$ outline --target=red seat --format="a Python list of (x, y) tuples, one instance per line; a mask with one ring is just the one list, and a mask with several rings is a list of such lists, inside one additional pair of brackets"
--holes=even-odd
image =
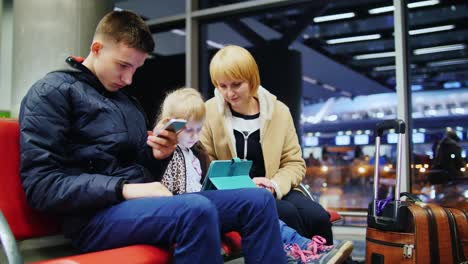
[(330, 215), (330, 221), (331, 223), (335, 223), (342, 220), (342, 219), (341, 215), (337, 212), (333, 210), (327, 209), (327, 211)]
[(237, 232), (228, 232), (223, 235), (222, 240), (222, 248), (225, 254), (229, 256), (235, 252), (240, 252), (241, 250), (241, 239), (242, 239), (239, 233)]
[(33, 264), (78, 264), (76, 263), (84, 264), (107, 263), (121, 264), (134, 263), (144, 264), (165, 263), (171, 263), (171, 254), (168, 250), (164, 250), (150, 245), (135, 245), (126, 247), (101, 251), (100, 252), (90, 253), (72, 256), (51, 260), (35, 262)]
[[(0, 175), (2, 182), (0, 185), (0, 209), (7, 221), (14, 237), (19, 240), (58, 234), (60, 233), (60, 226), (53, 216), (44, 214), (36, 211), (29, 207), (27, 203), (24, 191), (21, 185), (19, 174), (20, 155), (19, 154), (19, 126), (17, 120), (11, 119), (0, 119), (0, 159), (2, 163), (0, 167)], [(135, 263), (171, 263), (172, 255), (169, 250), (162, 249), (147, 245), (136, 245), (127, 247), (85, 254), (52, 260), (42, 261), (36, 263)]]

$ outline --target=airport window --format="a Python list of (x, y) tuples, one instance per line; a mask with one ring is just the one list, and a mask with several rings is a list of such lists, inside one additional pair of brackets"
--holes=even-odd
[[(409, 9), (409, 50), (411, 69), (411, 86), (420, 87), (412, 92), (413, 124), (413, 151), (411, 167), (412, 175), (411, 181), (412, 187), (411, 191), (419, 196), (424, 202), (434, 202), (448, 207), (467, 208), (468, 193), (466, 155), (468, 147), (467, 131), (468, 97), (468, 49), (466, 42), (468, 35), (468, 28), (465, 22), (468, 18), (468, 3), (461, 1), (426, 1), (429, 5), (416, 9)], [(414, 137), (417, 134), (424, 135), (424, 140)]]
[(133, 86), (127, 91), (139, 100), (147, 115), (150, 123), (153, 124), (160, 109), (160, 105), (164, 96), (168, 91), (181, 87), (185, 85), (186, 57), (186, 30), (185, 26), (186, 6), (186, 0), (163, 0), (159, 1), (145, 0), (134, 1), (128, 0), (117, 0), (115, 3), (115, 9), (129, 10), (138, 13), (147, 23), (152, 33), (155, 44), (155, 49), (141, 68), (137, 70), (133, 79)]
[(175, 28), (165, 31), (154, 33), (153, 36), (156, 45), (154, 51), (145, 62), (143, 66), (137, 70), (133, 79), (133, 86), (127, 91), (139, 100), (148, 117), (150, 124), (152, 124), (156, 121), (156, 117), (160, 110), (160, 106), (165, 95), (169, 91), (185, 86), (185, 61), (186, 57), (185, 48), (185, 28)]
[[(308, 189), (324, 207), (344, 212), (346, 225), (366, 225), (365, 213), (372, 196), (372, 185), (374, 157), (374, 141), (373, 128), (378, 121), (396, 118), (395, 68), (393, 12), (380, 12), (373, 9), (394, 5), (392, 1), (364, 1), (353, 3), (346, 1), (333, 1), (333, 4), (315, 2), (278, 8), (246, 15), (226, 18), (201, 23), (201, 44), (200, 85), (207, 98), (211, 97), (214, 89), (209, 79), (208, 64), (213, 54), (221, 47), (228, 44), (239, 45), (251, 50), (259, 65), (262, 85), (288, 105), (293, 116), (303, 149), (303, 155), (307, 165), (307, 172), (303, 182)], [(382, 196), (393, 191), (396, 154), (396, 144), (383, 140), (381, 163), (381, 172), (384, 176), (381, 189)], [(353, 217), (346, 217), (346, 211), (352, 211)]]

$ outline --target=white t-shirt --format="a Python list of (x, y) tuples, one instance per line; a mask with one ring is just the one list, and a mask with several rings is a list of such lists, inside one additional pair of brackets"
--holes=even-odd
[(200, 191), (202, 186), (200, 182), (202, 172), (199, 159), (194, 155), (191, 149), (181, 148), (184, 156), (186, 169), (186, 191), (187, 193), (198, 192)]

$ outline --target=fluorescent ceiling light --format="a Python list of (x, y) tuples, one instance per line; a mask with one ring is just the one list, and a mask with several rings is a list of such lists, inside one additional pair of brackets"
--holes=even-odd
[(427, 64), (430, 67), (447, 66), (453, 65), (466, 64), (464, 63), (468, 64), (468, 59), (454, 59), (452, 60), (448, 60), (432, 62)]
[(461, 83), (457, 81), (454, 81), (450, 82), (445, 82), (443, 85), (444, 88), (446, 89), (461, 88)]
[(396, 66), (394, 65), (388, 65), (386, 66), (380, 66), (374, 67), (374, 71), (384, 71), (395, 70), (396, 68)]
[(419, 55), (432, 53), (443, 52), (458, 50), (465, 49), (466, 45), (464, 44), (453, 44), (455, 45), (438, 46), (427, 48), (415, 49), (413, 53), (415, 54), (413, 55)]
[(354, 17), (356, 13), (352, 12), (348, 12), (348, 13), (337, 14), (324, 16), (321, 16), (313, 18), (313, 20), (316, 24), (317, 23), (328, 21), (344, 19)]
[[(438, 0), (430, 0), (426, 1), (422, 1), (410, 3), (407, 5), (409, 9), (410, 8), (416, 8), (425, 6), (429, 6), (438, 4), (441, 2)], [(383, 7), (375, 8), (368, 10), (368, 13), (371, 14), (377, 14), (381, 13), (390, 12), (394, 11), (394, 6), (385, 6)]]
[(377, 14), (381, 13), (390, 12), (394, 11), (394, 6), (387, 6), (383, 7), (375, 8), (368, 10), (369, 15), (370, 14)]
[(349, 92), (345, 91), (341, 91), (340, 94), (346, 97), (352, 97), (352, 94)]
[(381, 38), (381, 35), (379, 34), (372, 34), (370, 35), (366, 35), (350, 37), (334, 39), (327, 40), (326, 43), (329, 44), (336, 44), (340, 43), (353, 42), (360, 41), (377, 39)]
[(222, 44), (214, 41), (208, 40), (207, 39), (206, 44), (210, 46), (218, 49), (222, 49), (225, 45)]
[(327, 90), (334, 92), (337, 90), (334, 86), (327, 84), (323, 84), (322, 87)]
[(183, 30), (179, 29), (175, 29), (171, 30), (171, 32), (177, 35), (181, 36), (185, 36), (186, 34), (187, 33)]
[(368, 54), (363, 54), (354, 56), (353, 58), (357, 60), (370, 59), (378, 58), (391, 57), (395, 56), (395, 52), (393, 51), (391, 52), (374, 53)]
[(419, 84), (415, 84), (411, 85), (411, 90), (414, 91), (419, 91), (423, 90), (423, 86)]
[[(395, 70), (396, 68), (396, 66), (394, 65), (387, 65), (385, 66), (380, 66), (374, 67), (374, 71), (384, 71)], [(416, 68), (416, 65), (412, 64), (410, 64), (410, 68), (412, 69)]]
[(318, 83), (318, 81), (317, 80), (304, 75), (303, 77), (303, 81), (304, 81), (310, 84), (317, 85)]
[(439, 0), (429, 0), (427, 1), (422, 1), (410, 3), (407, 4), (408, 8), (415, 8), (434, 5), (441, 3), (440, 2)]
[(430, 33), (435, 32), (450, 30), (455, 28), (455, 25), (443, 25), (445, 26), (441, 26), (426, 28), (411, 30), (409, 31), (409, 35), (414, 35)]

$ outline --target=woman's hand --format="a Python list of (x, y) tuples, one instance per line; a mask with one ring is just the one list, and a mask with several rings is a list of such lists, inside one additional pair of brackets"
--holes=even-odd
[(148, 197), (154, 197), (171, 196), (173, 195), (164, 185), (159, 182), (151, 182), (149, 183), (127, 184), (123, 185), (122, 193), (125, 200)]
[(265, 188), (269, 191), (274, 194), (275, 192), (274, 184), (271, 181), (271, 180), (265, 177), (255, 177), (254, 176), (253, 181), (257, 186), (261, 188)]
[[(157, 136), (153, 135), (153, 132), (149, 131), (148, 133), (147, 144), (152, 148), (153, 156), (157, 159), (164, 159), (168, 157), (173, 153), (177, 146), (178, 141), (176, 133), (171, 131), (165, 130), (159, 130)], [(156, 129), (162, 127), (167, 120), (159, 123), (156, 127)]]

